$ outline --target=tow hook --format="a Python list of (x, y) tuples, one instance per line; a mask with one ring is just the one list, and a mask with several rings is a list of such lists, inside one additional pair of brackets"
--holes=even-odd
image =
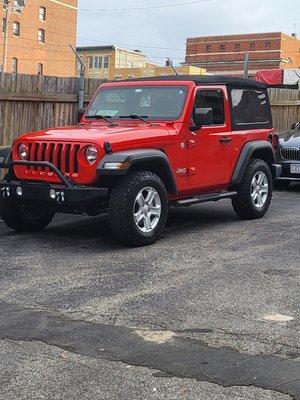
[(2, 197), (6, 198), (10, 197), (10, 188), (8, 187), (5, 187), (1, 188), (1, 193)]

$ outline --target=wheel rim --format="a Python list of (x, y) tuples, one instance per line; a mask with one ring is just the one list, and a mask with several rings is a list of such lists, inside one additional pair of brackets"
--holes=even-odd
[(133, 213), (134, 211), (134, 220), (136, 225), (141, 232), (146, 233), (152, 232), (157, 226), (160, 220), (161, 214), (161, 201), (160, 197), (158, 193), (154, 188), (150, 187), (145, 187), (138, 193), (135, 199)]
[(257, 208), (262, 208), (266, 203), (268, 198), (269, 190), (269, 184), (268, 179), (265, 173), (261, 171), (258, 171), (254, 176), (252, 180), (251, 187), (251, 197), (253, 205)]

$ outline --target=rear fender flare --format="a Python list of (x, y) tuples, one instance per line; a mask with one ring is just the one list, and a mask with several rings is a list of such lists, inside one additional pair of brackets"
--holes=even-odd
[(266, 141), (252, 141), (254, 142), (249, 142), (245, 144), (240, 155), (237, 163), (232, 177), (231, 184), (233, 186), (240, 184), (242, 180), (251, 159), (254, 158), (260, 158), (266, 161), (270, 167), (274, 175), (275, 156), (274, 150), (270, 142)]

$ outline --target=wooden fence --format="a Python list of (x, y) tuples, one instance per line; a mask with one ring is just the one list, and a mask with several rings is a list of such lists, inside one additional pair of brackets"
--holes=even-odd
[[(22, 75), (4, 73), (0, 73), (0, 146), (10, 145), (14, 139), (23, 133), (47, 128), (57, 126), (63, 126), (75, 124), (78, 108), (78, 97), (79, 79), (74, 77), (66, 78), (44, 76)], [(103, 81), (96, 79), (85, 79), (85, 100), (89, 101), (94, 92)]]
[[(17, 136), (26, 132), (43, 129), (56, 126), (70, 125), (76, 122), (77, 111), (79, 82), (78, 78), (64, 78), (43, 76), (21, 75), (4, 73), (0, 73), (0, 146), (6, 145), (10, 145)], [(270, 97), (272, 106), (275, 130), (279, 133), (286, 131), (294, 122), (300, 121), (300, 90), (276, 89), (270, 89)], [(85, 100), (88, 102), (95, 91), (103, 81), (96, 79), (86, 79), (85, 84)]]
[(269, 89), (269, 94), (272, 107), (273, 121), (276, 132), (280, 134), (284, 132), (290, 128), (292, 124), (296, 122), (300, 122), (300, 90), (282, 89)]

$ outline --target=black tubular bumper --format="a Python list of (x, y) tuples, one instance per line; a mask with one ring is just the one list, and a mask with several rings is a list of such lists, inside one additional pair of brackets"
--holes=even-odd
[(63, 205), (71, 207), (84, 202), (88, 202), (92, 200), (98, 200), (103, 201), (107, 199), (108, 195), (108, 189), (95, 187), (78, 185), (67, 176), (62, 173), (59, 169), (49, 162), (17, 161), (12, 161), (10, 167), (17, 165), (41, 167), (46, 167), (53, 171), (61, 181), (61, 184), (51, 184), (45, 181), (21, 181), (14, 177), (13, 174), (9, 173), (4, 180), (0, 180), (0, 199), (3, 198), (15, 200), (24, 200), (48, 203), (55, 205), (63, 206)]

